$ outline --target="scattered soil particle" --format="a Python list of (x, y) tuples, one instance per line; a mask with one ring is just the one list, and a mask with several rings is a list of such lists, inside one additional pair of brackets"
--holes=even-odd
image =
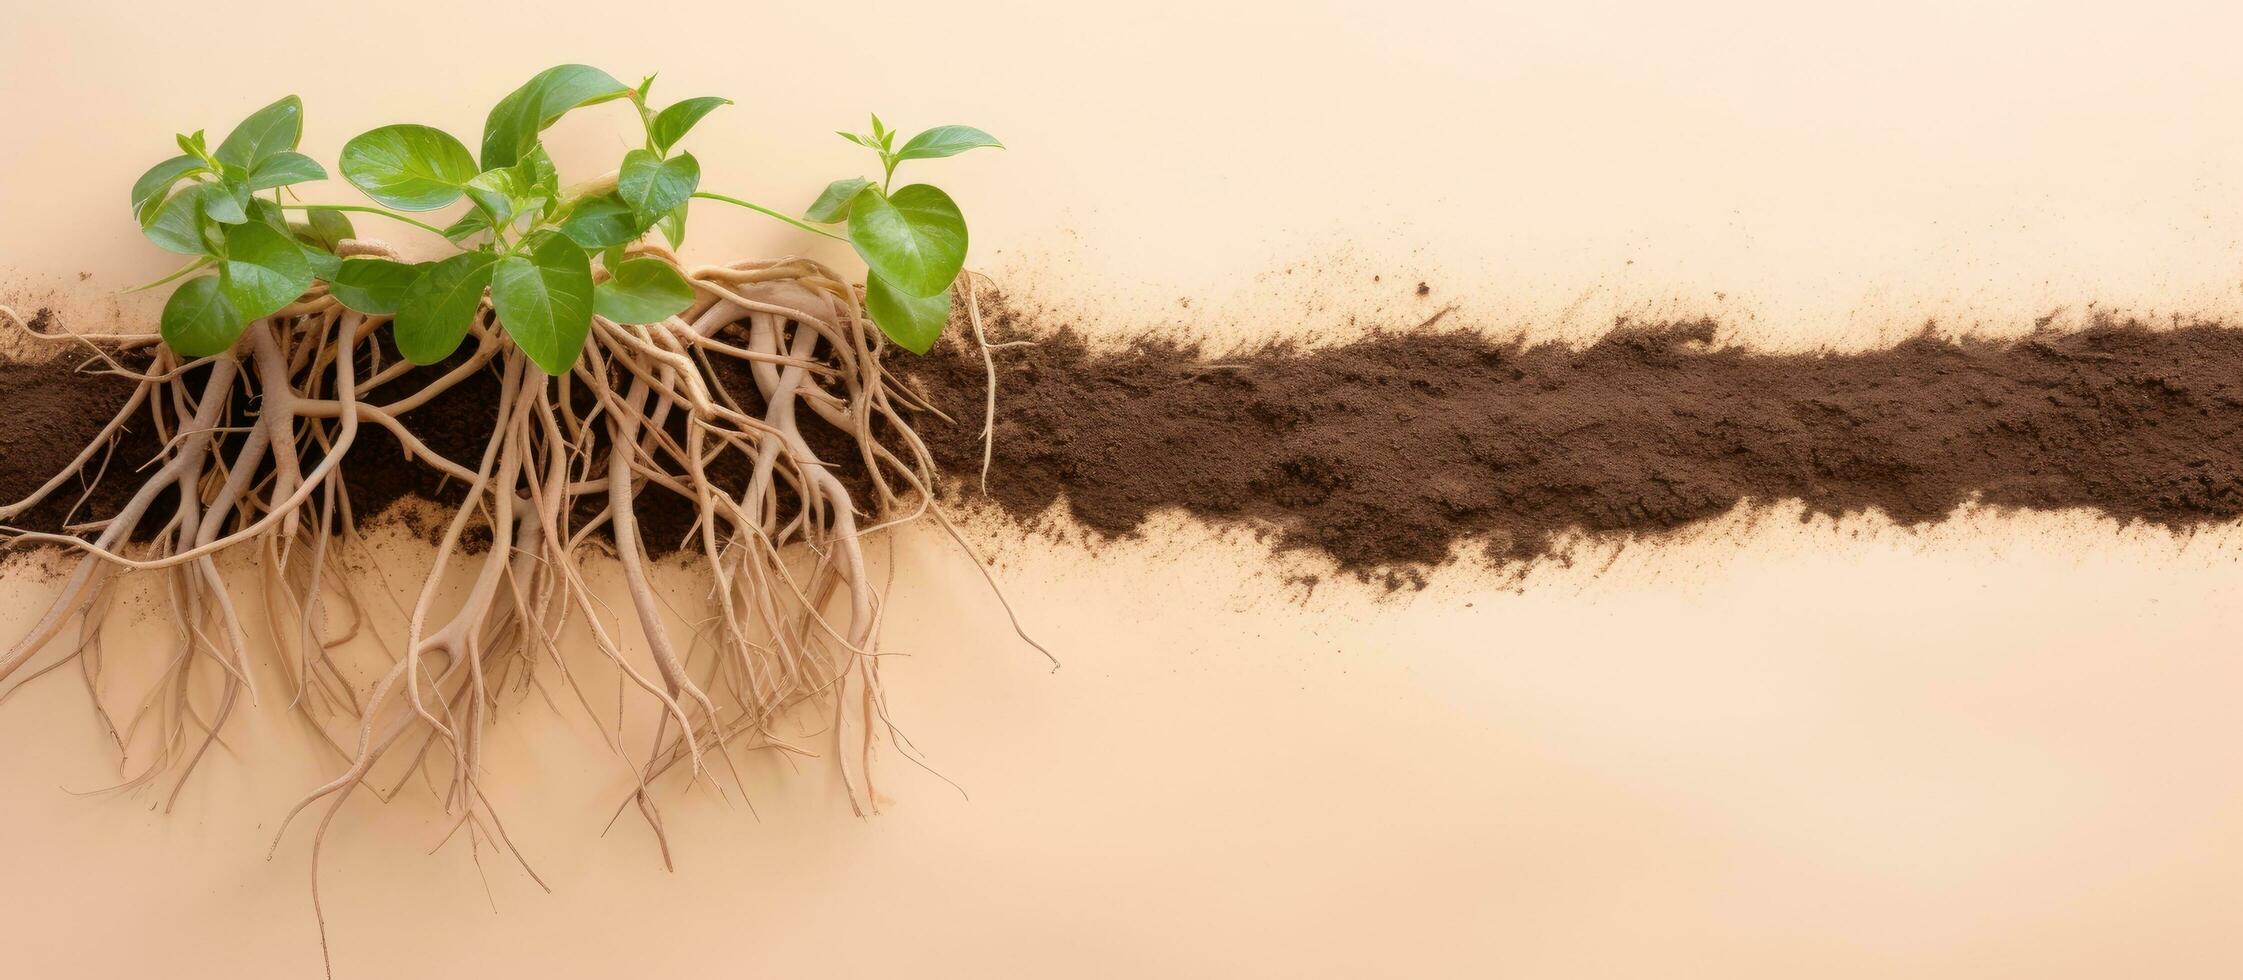
[[(1173, 508), (1216, 522), (1275, 527), (1280, 547), (1321, 550), (1356, 575), (1407, 586), (1464, 540), (1484, 541), (1498, 563), (1552, 556), (1570, 534), (1645, 536), (1678, 529), (1750, 502), (1804, 501), (1808, 516), (1880, 512), (1905, 525), (1941, 521), (1969, 500), (2007, 508), (2092, 508), (2116, 518), (2178, 528), (2243, 516), (2243, 332), (2206, 324), (2157, 331), (2129, 322), (2005, 342), (1917, 337), (1888, 350), (1847, 354), (1770, 354), (1712, 348), (1714, 322), (1619, 327), (1589, 348), (1505, 343), (1465, 330), (1381, 334), (1341, 346), (1312, 348), (1276, 343), (1212, 360), (1194, 344), (1143, 338), (1121, 349), (1095, 348), (1071, 328), (1041, 329), (1019, 313), (999, 312), (991, 341), (1035, 340), (998, 352), (999, 408), (988, 493), (1006, 512), (1030, 520), (1060, 501), (1078, 522), (1105, 535), (1128, 535), (1156, 511)], [(983, 368), (978, 351), (954, 339), (909, 369), (957, 424), (922, 427), (944, 470), (959, 480), (980, 470)]]

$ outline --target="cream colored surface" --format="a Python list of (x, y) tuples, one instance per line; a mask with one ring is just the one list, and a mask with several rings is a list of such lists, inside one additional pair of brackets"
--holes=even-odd
[[(459, 845), (427, 858), (445, 822), (426, 797), (352, 806), (329, 848), (327, 899), (341, 976), (848, 976), (2221, 977), (2243, 972), (2243, 718), (2235, 531), (2179, 539), (2062, 516), (1972, 518), (1925, 534), (1772, 516), (1504, 579), (1458, 568), (1418, 595), (1288, 583), (1253, 541), (1180, 524), (1095, 552), (982, 528), (1017, 607), (1067, 663), (1057, 674), (1012, 640), (969, 564), (934, 534), (899, 535), (886, 676), (897, 719), (958, 791), (889, 752), (880, 766), (889, 812), (858, 822), (818, 765), (750, 764), (755, 813), (700, 790), (668, 798), (680, 870), (666, 875), (634, 819), (599, 832), (625, 781), (572, 716), (518, 704), (491, 761), (500, 814), (556, 892), (548, 896), (486, 852), (488, 892)], [(1012, 290), (1107, 331), (1176, 321), (1233, 338), (1409, 325), (1454, 302), (1453, 318), (1552, 336), (1589, 336), (1620, 315), (1717, 314), (1737, 338), (1786, 347), (1876, 344), (1922, 324), (2009, 332), (2046, 313), (2243, 314), (2240, 16), (2223, 4), (1899, 3), (1828, 14), (1802, 4), (1134, 4), (1125, 9), (966, 1), (864, 6), (685, 4), (687, 26), (670, 34), (613, 4), (558, 3), (550, 25), (464, 4), (335, 5), (282, 16), (246, 6), (43, 5), (0, 23), (0, 127), (15, 140), (0, 165), (0, 291), (10, 303), (143, 322), (150, 301), (109, 291), (166, 269), (124, 218), (124, 189), (179, 127), (217, 128), (288, 89), (308, 100), (307, 149), (323, 158), (359, 129), (409, 119), (474, 134), (488, 101), (551, 61), (664, 72), (658, 91), (740, 98), (693, 140), (712, 186), (792, 208), (858, 161), (826, 133), (874, 107), (895, 124), (980, 123), (1013, 148), (934, 165), (973, 217), (977, 259)], [(38, 683), (0, 709), (0, 968), (21, 976), (307, 976), (317, 971), (301, 833), (261, 860), (282, 809), (328, 771), (269, 702), (165, 818), (144, 797), (74, 796), (114, 772), (73, 681)], [(783, 226), (709, 210), (696, 219), (694, 250), (712, 257), (799, 248)], [(564, 166), (621, 145), (617, 118), (591, 111), (558, 132)], [(0, 591), (0, 622), (23, 623), (52, 586), (19, 564)], [(389, 542), (400, 588), (420, 572), (410, 548)], [(114, 643), (157, 622), (130, 610)]]

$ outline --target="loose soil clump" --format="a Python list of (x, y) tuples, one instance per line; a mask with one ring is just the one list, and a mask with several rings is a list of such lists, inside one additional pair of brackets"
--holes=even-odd
[[(1741, 504), (1802, 500), (1809, 516), (1878, 512), (1906, 526), (1941, 521), (1969, 501), (2002, 508), (2089, 508), (2117, 519), (2180, 528), (2243, 517), (2243, 332), (2205, 323), (2163, 330), (2126, 322), (2005, 341), (1918, 336), (1892, 348), (1861, 353), (1769, 354), (1715, 346), (1713, 321), (1618, 327), (1588, 348), (1500, 341), (1469, 330), (1378, 334), (1334, 347), (1274, 343), (1216, 357), (1194, 343), (1152, 338), (1101, 348), (1071, 328), (1043, 329), (1019, 312), (1001, 311), (991, 320), (990, 342), (1032, 341), (997, 351), (998, 408), (987, 493), (1005, 513), (1032, 520), (1056, 504), (1093, 532), (1126, 536), (1156, 512), (1173, 508), (1211, 521), (1273, 527), (1278, 547), (1322, 551), (1346, 571), (1400, 585), (1423, 580), (1407, 571), (1447, 561), (1458, 542), (1481, 542), (1499, 564), (1553, 557), (1576, 534), (1647, 538), (1728, 513)], [(922, 428), (944, 474), (968, 491), (982, 468), (983, 354), (969, 337), (914, 365), (914, 378), (957, 423)]]

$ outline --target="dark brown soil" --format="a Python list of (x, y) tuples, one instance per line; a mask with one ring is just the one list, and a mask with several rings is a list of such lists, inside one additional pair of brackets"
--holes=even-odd
[[(1132, 533), (1154, 512), (1174, 508), (1208, 520), (1274, 527), (1279, 546), (1326, 552), (1345, 570), (1399, 584), (1448, 557), (1458, 541), (1482, 541), (1498, 563), (1547, 557), (1570, 533), (1649, 537), (1755, 503), (1804, 500), (1809, 516), (1879, 512), (1904, 525), (1940, 521), (1969, 500), (2004, 508), (2091, 508), (2115, 518), (2179, 528), (2243, 516), (2243, 332), (2203, 324), (2165, 330), (2116, 324), (2004, 343), (1920, 338), (1872, 353), (1775, 355), (1711, 348), (1713, 322), (1618, 328), (1592, 347), (1523, 346), (1464, 331), (1392, 333), (1316, 350), (1281, 343), (1211, 359), (1192, 344), (1142, 339), (1120, 350), (1093, 349), (1071, 329), (1040, 330), (1018, 315), (1000, 314), (993, 339), (1034, 339), (1037, 345), (999, 351), (999, 408), (989, 494), (1003, 510), (1026, 520), (1063, 501), (1073, 519), (1106, 536)], [(927, 431), (946, 472), (959, 482), (979, 471), (983, 366), (977, 352), (953, 341), (918, 367), (917, 375), (957, 424)]]
[[(1037, 342), (999, 351), (1000, 396), (989, 500), (1002, 512), (1033, 522), (1055, 505), (1097, 535), (1129, 535), (1162, 509), (1271, 530), (1279, 548), (1321, 551), (1350, 573), (1406, 585), (1462, 542), (1481, 542), (1497, 563), (1550, 557), (1574, 534), (1648, 539), (1747, 505), (1802, 500), (1809, 516), (1879, 512), (1905, 525), (1941, 521), (1968, 501), (2006, 508), (2088, 508), (2121, 520), (2184, 528), (2243, 517), (2243, 331), (2202, 324), (2160, 329), (2120, 323), (2008, 342), (1919, 338), (1871, 353), (1775, 355), (1712, 347), (1712, 322), (1619, 327), (1588, 349), (1502, 342), (1465, 330), (1388, 333), (1336, 347), (1275, 344), (1213, 358), (1191, 343), (1153, 339), (1096, 347), (1073, 331), (998, 307), (991, 339)], [(68, 463), (130, 392), (129, 382), (71, 373), (75, 361), (0, 367), (0, 498), (16, 500)], [(979, 467), (983, 364), (971, 346), (955, 340), (898, 367), (957, 422), (919, 421), (956, 493), (968, 493)], [(364, 523), (404, 498), (458, 499), (427, 467), (408, 464), (386, 431), (364, 428), (348, 469), (353, 510)], [(434, 449), (470, 467), (479, 460), (496, 415), (497, 379), (488, 373), (408, 417)], [(157, 449), (145, 426), (134, 426), (79, 520), (106, 516), (131, 492), (130, 474)], [(693, 515), (683, 501), (650, 486), (640, 508), (649, 549), (663, 552), (684, 543)], [(831, 464), (853, 478), (859, 455), (837, 434), (812, 425), (807, 433)], [(56, 528), (76, 489), (16, 522), (23, 527)], [(728, 456), (713, 475), (721, 487), (744, 483), (746, 462)], [(753, 412), (753, 384), (737, 376), (727, 383)]]
[[(75, 371), (82, 356), (68, 356), (42, 363), (0, 361), (0, 503), (11, 503), (24, 498), (69, 464), (99, 434), (133, 392), (136, 382), (111, 375), (82, 374)], [(107, 478), (92, 486), (92, 493), (79, 505), (88, 485), (74, 480), (13, 522), (19, 526), (43, 530), (59, 529), (73, 508), (72, 523), (103, 518), (116, 512), (137, 488), (131, 473), (161, 448), (150, 427), (144, 424), (129, 427), (108, 459)], [(160, 525), (169, 515), (170, 501), (160, 501), (152, 525)], [(31, 325), (44, 330), (50, 315), (44, 309)], [(100, 457), (89, 469), (100, 469)]]

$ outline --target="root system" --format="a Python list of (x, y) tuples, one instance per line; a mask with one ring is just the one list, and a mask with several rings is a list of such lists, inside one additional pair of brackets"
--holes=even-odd
[[(799, 259), (688, 268), (660, 248), (640, 247), (680, 267), (700, 297), (682, 316), (644, 327), (599, 320), (572, 374), (548, 378), (483, 313), (464, 352), (431, 369), (397, 360), (382, 338), (383, 319), (349, 311), (318, 290), (250, 328), (232, 351), (185, 363), (151, 335), (30, 334), (69, 348), (79, 374), (26, 364), (8, 368), (12, 397), (55, 406), (0, 446), (21, 496), (0, 506), (12, 545), (63, 548), (70, 557), (53, 603), (0, 653), (0, 686), (75, 664), (92, 689), (101, 670), (100, 620), (117, 577), (132, 570), (159, 575), (178, 631), (157, 684), (132, 712), (103, 720), (120, 749), (147, 745), (125, 787), (168, 779), (173, 800), (238, 710), (253, 698), (284, 701), (335, 746), (340, 771), (289, 812), (274, 845), (305, 815), (313, 822), (315, 897), (318, 845), (348, 798), (420, 775), (436, 786), (468, 837), (512, 847), (480, 784), (484, 739), (504, 689), (529, 685), (540, 661), (591, 711), (591, 697), (560, 655), (563, 633), (584, 636), (663, 717), (650, 752), (630, 754), (635, 805), (660, 839), (661, 822), (649, 784), (676, 769), (702, 779), (719, 753), (764, 748), (791, 751), (774, 724), (793, 710), (831, 711), (840, 773), (859, 812), (875, 807), (868, 755), (884, 715), (877, 662), (883, 602), (864, 550), (868, 533), (929, 516), (948, 525), (933, 494), (934, 460), (916, 433), (910, 395), (892, 383), (857, 290), (817, 263)], [(366, 630), (368, 600), (342, 560), (367, 512), (408, 494), (443, 501), (434, 567), (411, 606), (404, 639), (377, 676), (355, 676), (334, 651)], [(654, 557), (682, 548), (707, 575), (713, 618), (681, 634), (669, 627), (650, 572)], [(612, 553), (630, 599), (629, 611), (607, 609), (586, 579), (585, 562)], [(287, 671), (287, 691), (258, 690), (250, 636), (268, 636)], [(242, 585), (263, 590), (271, 616), (255, 622), (234, 605)], [(345, 254), (387, 254), (378, 243), (352, 242)], [(81, 408), (106, 399), (115, 412), (89, 417)], [(256, 561), (219, 563), (229, 550)]]

